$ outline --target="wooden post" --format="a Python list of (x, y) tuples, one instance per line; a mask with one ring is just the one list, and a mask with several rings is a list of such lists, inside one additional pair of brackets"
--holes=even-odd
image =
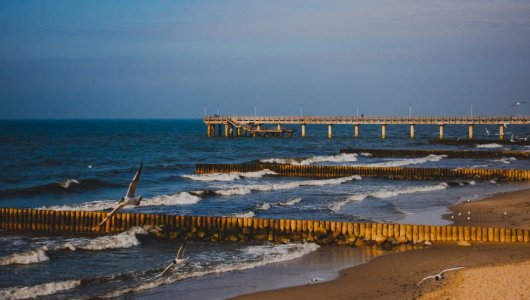
[(413, 139), (414, 139), (415, 133), (415, 129), (414, 124), (410, 124), (410, 138)]
[(444, 136), (444, 124), (440, 124), (439, 127), (439, 136), (440, 140), (443, 140)]
[(306, 126), (305, 124), (301, 124), (301, 136), (304, 137), (306, 136)]
[(499, 139), (502, 140), (504, 139), (504, 124), (500, 124), (499, 127)]
[(473, 138), (473, 129), (474, 125), (472, 124), (468, 124), (469, 138), (469, 140), (472, 140)]
[(354, 137), (357, 138), (359, 137), (359, 124), (355, 124), (354, 127)]

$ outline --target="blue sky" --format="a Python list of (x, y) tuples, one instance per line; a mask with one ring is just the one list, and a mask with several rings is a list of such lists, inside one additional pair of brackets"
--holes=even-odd
[(509, 107), (517, 100), (530, 101), (530, 1), (305, 1), (0, 1), (0, 118), (202, 118), (205, 104), (209, 114), (215, 113), (219, 104), (221, 114), (253, 114), (255, 104), (259, 115), (297, 115), (301, 104), (306, 115), (353, 115), (357, 106), (364, 115), (408, 115), (409, 103), (413, 104), (413, 113), (419, 115), (468, 115), (472, 101), (475, 115), (530, 114), (530, 106)]

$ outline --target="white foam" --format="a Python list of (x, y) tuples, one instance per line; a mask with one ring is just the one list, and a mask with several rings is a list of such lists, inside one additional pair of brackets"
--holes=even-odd
[(170, 195), (162, 195), (158, 196), (148, 199), (143, 200), (139, 206), (162, 206), (185, 205), (189, 205), (198, 203), (202, 199), (199, 197), (191, 194), (187, 192), (181, 192), (176, 194)]
[(341, 184), (353, 180), (359, 180), (362, 178), (356, 174), (352, 176), (331, 179), (317, 180), (309, 180), (289, 182), (288, 183), (256, 185), (235, 185), (228, 189), (215, 191), (215, 193), (223, 196), (238, 195), (243, 195), (248, 194), (254, 191), (266, 191), (281, 190), (292, 189), (297, 188), (301, 186), (317, 186), (332, 185)]
[(478, 165), (474, 165), (470, 166), (471, 169), (480, 168), (484, 168), (490, 166), (489, 164), (482, 164)]
[(446, 157), (448, 156), (444, 155), (436, 155), (432, 154), (425, 157), (419, 158), (415, 158), (389, 161), (385, 162), (368, 164), (360, 165), (359, 166), (382, 167), (397, 167), (401, 166), (410, 165), (421, 164), (429, 162), (436, 162), (441, 160)]
[[(181, 192), (176, 194), (170, 195), (162, 195), (156, 196), (152, 198), (143, 199), (139, 206), (162, 206), (185, 205), (193, 204), (197, 203), (202, 199), (199, 197), (191, 194), (187, 192)], [(100, 211), (104, 210), (113, 209), (117, 204), (117, 202), (112, 200), (99, 200), (95, 201), (87, 202), (75, 205), (61, 205), (46, 207), (41, 207), (38, 209), (61, 210), (68, 211), (73, 210), (96, 211)]]
[(258, 210), (267, 210), (271, 208), (271, 205), (268, 203), (263, 203), (259, 205), (255, 208)]
[(362, 156), (369, 157), (373, 156), (371, 153), (363, 152), (359, 154)]
[(0, 266), (10, 265), (15, 264), (33, 264), (42, 262), (50, 260), (46, 253), (48, 249), (46, 246), (34, 250), (23, 252), (15, 253), (4, 257), (0, 257)]
[(286, 159), (282, 159), (274, 158), (261, 160), (261, 162), (268, 163), (288, 164), (295, 165), (309, 165), (317, 163), (328, 162), (340, 163), (341, 162), (352, 162), (357, 161), (357, 153), (342, 153), (337, 155), (323, 156), (315, 156), (305, 159), (294, 159), (290, 158)]
[(139, 245), (140, 243), (136, 236), (138, 234), (147, 234), (147, 231), (139, 227), (133, 227), (127, 231), (114, 235), (98, 237), (90, 240), (77, 246), (77, 248), (85, 250), (91, 250), (95, 251), (112, 249), (127, 248), (133, 247)]
[(78, 180), (74, 179), (67, 179), (66, 181), (59, 183), (59, 185), (66, 189), (67, 189), (73, 184), (79, 184), (80, 182)]
[(255, 216), (255, 213), (252, 211), (248, 211), (250, 212), (243, 213), (239, 213), (233, 214), (234, 217), (241, 218), (251, 218)]
[(341, 208), (347, 204), (356, 201), (362, 201), (368, 197), (381, 198), (387, 198), (394, 197), (399, 195), (408, 194), (420, 193), (446, 189), (449, 186), (445, 183), (440, 183), (440, 184), (425, 186), (414, 186), (403, 188), (383, 188), (375, 191), (355, 194), (348, 197), (345, 200), (334, 203), (329, 206), (330, 209), (334, 211), (340, 211)]
[(302, 201), (302, 198), (300, 197), (299, 197), (283, 202), (278, 202), (277, 205), (280, 206), (292, 206), (301, 201)]
[(498, 148), (502, 147), (502, 145), (495, 143), (492, 143), (488, 144), (478, 144), (474, 147), (479, 148)]
[(310, 243), (302, 244), (289, 244), (277, 245), (253, 246), (249, 246), (241, 250), (241, 257), (249, 257), (254, 259), (251, 261), (246, 261), (231, 263), (225, 263), (211, 267), (206, 267), (199, 271), (183, 273), (184, 272), (176, 272), (169, 276), (152, 280), (135, 287), (118, 290), (103, 296), (106, 298), (115, 298), (125, 294), (143, 291), (157, 287), (164, 284), (169, 284), (189, 278), (203, 277), (203, 276), (241, 270), (245, 270), (274, 263), (283, 262), (301, 257), (317, 250), (320, 246)]
[(182, 177), (197, 181), (232, 181), (243, 178), (260, 178), (267, 175), (277, 175), (277, 173), (267, 169), (259, 171), (253, 172), (229, 173), (219, 173), (192, 175), (181, 175)]
[(60, 292), (73, 289), (81, 284), (81, 280), (68, 280), (66, 281), (50, 282), (33, 286), (19, 287), (13, 287), (0, 290), (0, 298), (13, 300), (18, 299), (30, 299), (54, 294)]

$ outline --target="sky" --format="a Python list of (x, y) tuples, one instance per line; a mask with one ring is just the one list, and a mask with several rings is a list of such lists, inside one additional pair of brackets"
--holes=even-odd
[(310, 1), (55, 1), (44, 1), (0, 1), (0, 118), (201, 118), (205, 113), (228, 115), (253, 115), (255, 107), (258, 115), (299, 115), (301, 110), (303, 115), (355, 115), (357, 109), (366, 116), (385, 115), (408, 115), (410, 104), (414, 115), (469, 115), (472, 102), (474, 115), (530, 115), (530, 104), (510, 107), (516, 101), (530, 101), (530, 0), (410, 1)]

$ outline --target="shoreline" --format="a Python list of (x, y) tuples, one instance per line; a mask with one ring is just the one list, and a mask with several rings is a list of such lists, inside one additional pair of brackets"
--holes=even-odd
[[(238, 296), (232, 299), (264, 299), (293, 297), (297, 298), (318, 299), (324, 297), (331, 299), (354, 299), (358, 298), (377, 299), (409, 299), (426, 296), (429, 300), (450, 294), (461, 287), (449, 285), (450, 280), (427, 282), (418, 288), (415, 284), (425, 276), (432, 275), (446, 268), (462, 265), (467, 267), (464, 271), (447, 274), (447, 278), (457, 277), (460, 273), (473, 277), (478, 267), (488, 270), (493, 267), (494, 272), (509, 266), (517, 268), (521, 264), (520, 272), (528, 269), (530, 258), (530, 245), (521, 243), (474, 243), (469, 247), (461, 247), (449, 242), (443, 243), (437, 242), (430, 247), (377, 257), (363, 264), (341, 270), (337, 279), (310, 286), (299, 286), (266, 291)], [(530, 188), (516, 191), (496, 193), (477, 200), (460, 203), (449, 207), (449, 213), (442, 215), (441, 218), (456, 225), (487, 226), (519, 228), (530, 228)], [(507, 276), (500, 278), (492, 276), (497, 285)], [(495, 289), (492, 285), (487, 285), (483, 288)]]

